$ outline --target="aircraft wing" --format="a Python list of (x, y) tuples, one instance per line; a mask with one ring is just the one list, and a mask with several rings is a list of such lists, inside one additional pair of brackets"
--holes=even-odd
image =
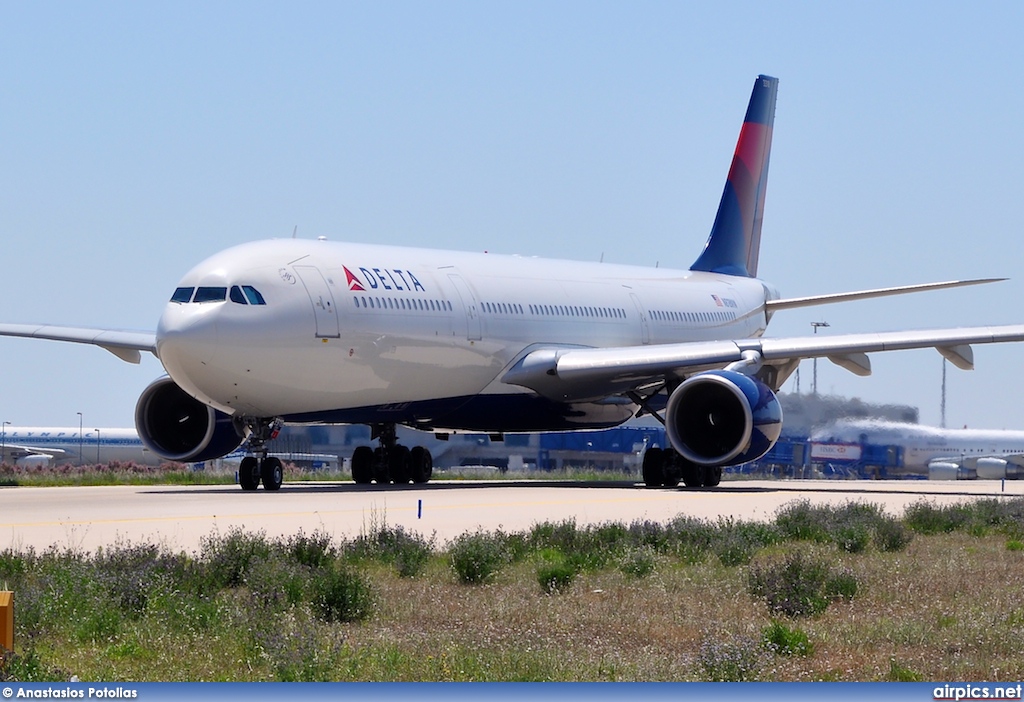
[(105, 349), (124, 361), (138, 364), (141, 360), (141, 352), (146, 351), (156, 356), (156, 334), (152, 332), (114, 330), (90, 328), (43, 325), (11, 324), (0, 324), (0, 336), (6, 336), (44, 339), (95, 345)]
[(965, 370), (973, 368), (973, 344), (1024, 341), (1024, 324), (994, 327), (980, 327), (781, 338), (760, 338), (609, 348), (542, 348), (530, 352), (511, 367), (502, 378), (503, 382), (524, 386), (553, 399), (592, 399), (626, 392), (673, 377), (682, 378), (700, 371), (726, 367), (735, 363), (756, 363), (788, 370), (782, 375), (787, 376), (801, 359), (824, 357), (858, 375), (869, 375), (872, 370), (867, 353), (918, 348), (935, 348), (954, 365)]
[(28, 455), (44, 455), (52, 458), (63, 455), (66, 453), (63, 449), (41, 448), (17, 444), (5, 443), (0, 447), (0, 461), (6, 461), (11, 462)]

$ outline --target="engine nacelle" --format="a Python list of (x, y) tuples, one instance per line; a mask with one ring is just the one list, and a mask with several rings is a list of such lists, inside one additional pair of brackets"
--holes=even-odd
[(950, 461), (932, 461), (928, 463), (928, 476), (930, 480), (972, 480), (978, 477), (977, 473), (973, 470), (958, 463)]
[(697, 374), (683, 382), (670, 396), (666, 410), (666, 427), (669, 441), (680, 455), (698, 465), (711, 466), (736, 465), (759, 459), (776, 443), (782, 431), (782, 408), (772, 390), (760, 381), (735, 371), (721, 370)]
[(976, 469), (978, 479), (996, 480), (1009, 479), (1019, 479), (1024, 477), (1024, 469), (1004, 459), (993, 457), (977, 458)]
[(142, 394), (137, 403), (135, 414), (136, 427), (140, 438), (147, 448), (167, 460), (183, 462), (196, 462), (218, 458), (230, 453), (242, 443), (243, 439), (235, 429), (231, 417), (202, 403), (189, 395), (166, 376), (151, 383)]

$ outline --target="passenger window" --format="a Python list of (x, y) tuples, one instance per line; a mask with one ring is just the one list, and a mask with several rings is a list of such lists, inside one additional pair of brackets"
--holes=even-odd
[(215, 302), (220, 302), (226, 300), (227, 291), (227, 287), (198, 287), (193, 301), (196, 303)]
[(191, 299), (194, 289), (191, 287), (179, 287), (174, 292), (170, 301), (177, 303), (188, 303)]

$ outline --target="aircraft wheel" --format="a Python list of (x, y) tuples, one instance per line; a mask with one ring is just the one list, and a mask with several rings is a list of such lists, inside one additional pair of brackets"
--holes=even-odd
[(241, 460), (238, 473), (239, 477), (239, 483), (243, 491), (252, 491), (256, 490), (259, 484), (261, 475), (258, 461), (255, 457), (247, 456)]
[(412, 479), (412, 471), (410, 451), (406, 446), (400, 445), (395, 445), (389, 453), (391, 477), (395, 485), (406, 484)]
[(704, 485), (706, 487), (715, 487), (719, 485), (721, 480), (723, 470), (721, 466), (709, 467), (705, 468)]
[(704, 466), (699, 466), (689, 461), (685, 461), (682, 468), (682, 480), (688, 488), (702, 487), (704, 483)]
[(268, 457), (262, 461), (261, 469), (260, 470), (264, 489), (270, 491), (275, 491), (279, 490), (283, 482), (283, 466), (280, 460), (275, 457)]
[(648, 487), (659, 487), (663, 484), (664, 478), (664, 469), (665, 457), (663, 449), (657, 448), (648, 448), (644, 455), (642, 466), (642, 473), (644, 484)]
[(432, 475), (432, 457), (428, 449), (421, 446), (417, 446), (411, 450), (412, 478), (414, 483), (420, 484), (428, 482)]
[(359, 446), (354, 451), (351, 460), (351, 469), (353, 481), (358, 484), (370, 484), (373, 478), (373, 463), (374, 459), (373, 450), (368, 446)]
[(666, 449), (664, 453), (663, 470), (663, 477), (662, 484), (667, 487), (674, 487), (678, 486), (683, 476), (684, 466), (686, 462), (676, 451)]
[(384, 459), (384, 453), (382, 448), (378, 447), (373, 450), (372, 475), (378, 485), (383, 485), (391, 482), (390, 469), (390, 465)]

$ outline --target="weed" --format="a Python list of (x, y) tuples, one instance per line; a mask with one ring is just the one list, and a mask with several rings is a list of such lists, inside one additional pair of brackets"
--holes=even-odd
[(839, 599), (850, 601), (856, 596), (859, 586), (858, 580), (852, 572), (846, 569), (842, 569), (838, 571), (832, 571), (828, 576), (825, 584), (824, 591), (825, 596), (832, 600)]
[(932, 502), (922, 500), (911, 505), (905, 510), (904, 521), (908, 528), (919, 533), (929, 535), (951, 532), (964, 527), (970, 518), (966, 509), (961, 505), (939, 506)]
[(364, 577), (343, 565), (339, 564), (334, 567), (323, 568), (317, 571), (312, 580), (312, 602), (316, 611), (325, 622), (347, 622), (360, 621), (368, 618), (372, 611), (374, 599), (371, 587)]
[(699, 647), (697, 661), (703, 675), (703, 679), (712, 682), (745, 682), (757, 680), (761, 664), (760, 647), (757, 641), (745, 636), (729, 637), (723, 633), (715, 635), (706, 635)]
[(279, 553), (273, 553), (266, 556), (258, 556), (250, 562), (245, 575), (245, 584), (249, 590), (254, 606), (272, 612), (279, 612), (304, 600), (312, 569), (294, 561)]
[(671, 542), (669, 531), (659, 523), (647, 520), (636, 520), (628, 526), (629, 541), (632, 546), (647, 546), (660, 553), (668, 551)]
[(753, 522), (737, 522), (730, 518), (719, 520), (716, 526), (716, 532), (710, 547), (722, 564), (728, 567), (748, 564), (757, 551), (761, 548), (776, 542), (779, 538), (779, 532), (770, 525)]
[(52, 667), (45, 663), (34, 647), (30, 647), (19, 653), (8, 651), (0, 647), (0, 682), (43, 682), (65, 680), (70, 678), (69, 674)]
[(236, 527), (225, 536), (212, 535), (201, 540), (200, 560), (204, 565), (209, 587), (216, 589), (227, 587), (236, 587), (242, 584), (251, 563), (257, 558), (267, 559), (271, 552), (271, 545), (262, 531), (256, 534), (247, 533)]
[(774, 523), (779, 531), (786, 539), (823, 542), (828, 540), (828, 528), (829, 514), (826, 507), (813, 506), (810, 501), (805, 499), (785, 505), (778, 510)]
[(762, 643), (767, 650), (778, 655), (784, 655), (807, 656), (813, 654), (813, 647), (806, 632), (797, 628), (791, 628), (777, 620), (772, 620), (771, 624), (762, 629)]
[(839, 527), (832, 533), (831, 537), (836, 543), (840, 549), (848, 553), (861, 553), (866, 549), (871, 540), (871, 533), (867, 527), (860, 524), (855, 525)]
[(693, 564), (701, 561), (712, 548), (712, 544), (717, 537), (717, 530), (706, 521), (687, 516), (681, 516), (672, 520), (665, 529), (667, 543), (674, 550), (675, 554), (685, 562)]
[(539, 554), (539, 563), (537, 567), (537, 581), (543, 591), (547, 594), (554, 594), (566, 591), (571, 587), (578, 573), (577, 568), (557, 549), (549, 548), (542, 550)]
[(851, 598), (856, 594), (857, 582), (853, 575), (844, 571), (833, 572), (829, 565), (823, 561), (805, 556), (799, 551), (788, 555), (780, 562), (752, 567), (748, 573), (748, 592), (754, 596), (764, 598), (771, 612), (793, 617), (821, 614), (828, 606), (832, 598)]
[(337, 556), (336, 550), (332, 544), (330, 536), (323, 532), (317, 531), (308, 536), (300, 529), (298, 533), (290, 537), (279, 545), (292, 560), (301, 565), (311, 568), (320, 568), (334, 560)]
[(895, 658), (890, 658), (888, 672), (886, 676), (886, 680), (892, 682), (920, 682), (924, 679), (922, 675), (898, 663)]
[(896, 552), (904, 550), (913, 538), (913, 534), (899, 521), (891, 517), (883, 516), (876, 524), (873, 539), (875, 548), (883, 552)]
[(491, 579), (500, 568), (511, 560), (502, 538), (498, 535), (478, 530), (478, 532), (460, 535), (449, 546), (450, 563), (459, 581), (465, 584), (479, 584)]
[(639, 579), (649, 575), (655, 570), (655, 561), (656, 553), (649, 547), (642, 547), (630, 547), (621, 557), (619, 563), (619, 570), (628, 576)]
[(366, 558), (395, 565), (401, 577), (414, 577), (422, 571), (434, 550), (434, 536), (428, 541), (417, 533), (407, 533), (402, 526), (395, 527), (379, 526), (367, 534), (360, 535), (349, 547), (349, 554), (356, 558)]

